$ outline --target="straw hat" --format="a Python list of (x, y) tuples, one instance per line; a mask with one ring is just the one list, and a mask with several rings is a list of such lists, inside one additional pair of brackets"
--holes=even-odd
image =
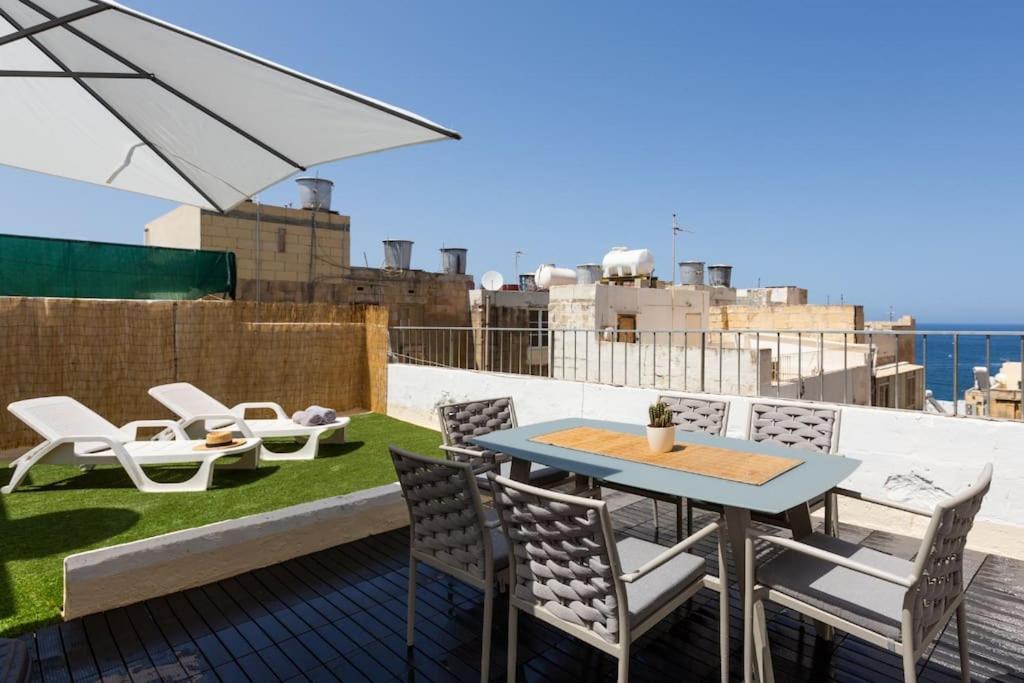
[(245, 439), (233, 439), (231, 431), (221, 430), (213, 431), (207, 433), (204, 443), (196, 445), (194, 450), (217, 450), (240, 445), (245, 443)]

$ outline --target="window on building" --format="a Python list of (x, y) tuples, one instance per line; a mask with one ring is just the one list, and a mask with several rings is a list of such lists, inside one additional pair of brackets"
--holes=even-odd
[(529, 346), (532, 348), (544, 348), (548, 347), (548, 309), (532, 309), (528, 310)]
[(636, 343), (637, 337), (635, 332), (637, 325), (636, 315), (620, 315), (617, 316), (617, 324), (616, 326), (619, 331), (617, 337), (618, 342)]

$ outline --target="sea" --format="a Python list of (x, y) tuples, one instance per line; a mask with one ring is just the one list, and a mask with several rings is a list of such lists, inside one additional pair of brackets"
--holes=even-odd
[[(1021, 335), (1002, 336), (993, 334), (987, 350), (985, 335), (962, 335), (958, 337), (957, 387), (958, 399), (963, 399), (963, 392), (974, 384), (973, 367), (987, 366), (992, 377), (998, 372), (1003, 361), (1021, 361)], [(927, 342), (927, 369), (925, 381), (926, 387), (932, 391), (937, 400), (953, 401), (953, 335), (928, 333)], [(919, 332), (1018, 332), (1024, 329), (1024, 324), (1002, 324), (920, 323), (916, 326)], [(918, 334), (916, 348), (917, 364), (924, 364), (924, 341)]]

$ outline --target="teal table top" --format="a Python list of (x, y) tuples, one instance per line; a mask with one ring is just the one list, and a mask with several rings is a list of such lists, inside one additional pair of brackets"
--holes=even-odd
[(771, 514), (780, 513), (815, 498), (839, 484), (858, 468), (860, 460), (767, 443), (676, 430), (678, 442), (714, 446), (719, 448), (799, 459), (802, 464), (761, 485), (753, 485), (697, 474), (531, 441), (533, 437), (575, 427), (587, 426), (643, 435), (646, 426), (633, 424), (574, 418), (547, 422), (495, 432), (471, 438), (472, 443), (521, 459), (610, 482), (655, 492), (692, 498), (732, 507), (744, 508)]

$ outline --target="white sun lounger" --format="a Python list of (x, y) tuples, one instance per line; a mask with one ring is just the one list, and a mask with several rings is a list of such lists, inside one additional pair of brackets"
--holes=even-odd
[[(195, 449), (204, 442), (190, 439), (176, 422), (169, 420), (136, 420), (119, 428), (72, 397), (56, 396), (17, 401), (7, 406), (11, 412), (46, 440), (10, 463), (15, 471), (8, 485), (0, 489), (5, 494), (11, 493), (22, 481), (32, 466), (42, 462), (86, 466), (101, 464), (120, 464), (141, 492), (186, 492), (207, 490), (211, 482), (214, 462), (221, 457), (244, 454), (249, 466), (257, 465), (260, 440), (248, 433), (242, 445), (211, 451)], [(144, 473), (142, 465), (198, 463), (198, 471), (186, 481), (174, 483), (155, 482)], [(139, 427), (164, 427), (175, 437), (171, 440), (136, 440)]]
[[(317, 456), (321, 436), (327, 432), (340, 431), (340, 441), (344, 439), (344, 430), (350, 422), (349, 417), (339, 417), (332, 423), (315, 426), (305, 426), (295, 423), (285, 412), (279, 404), (270, 402), (245, 402), (229, 408), (190, 383), (181, 382), (153, 387), (148, 391), (151, 396), (181, 418), (178, 425), (193, 438), (201, 438), (208, 430), (223, 429), (233, 426), (238, 432), (243, 425), (247, 426), (255, 436), (262, 439), (279, 438), (294, 438), (306, 440), (303, 446), (296, 451), (288, 453), (278, 453), (261, 446), (261, 460), (268, 461), (312, 460)], [(247, 409), (271, 409), (277, 417), (271, 419), (249, 419), (245, 416)]]

